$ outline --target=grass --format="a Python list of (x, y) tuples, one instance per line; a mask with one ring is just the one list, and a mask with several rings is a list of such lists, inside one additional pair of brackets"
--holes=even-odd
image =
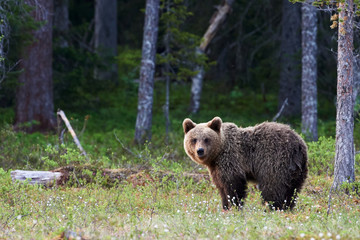
[(251, 186), (243, 211), (234, 210), (223, 212), (220, 205), (220, 198), (214, 186), (205, 181), (198, 184), (178, 178), (174, 181), (150, 181), (143, 185), (134, 187), (132, 183), (125, 183), (113, 188), (104, 188), (96, 184), (89, 185), (81, 188), (65, 187), (46, 189), (41, 187), (18, 183), (12, 183), (8, 172), (3, 171), (0, 179), (2, 187), (0, 197), (1, 216), (0, 221), (0, 239), (59, 239), (63, 233), (81, 236), (86, 239), (238, 239), (360, 239), (360, 198), (355, 195), (335, 194), (332, 199), (331, 206), (331, 214), (327, 216), (328, 195), (332, 179), (321, 176), (310, 176), (304, 189), (298, 199), (296, 207), (292, 212), (286, 211), (268, 211), (266, 206), (261, 204), (260, 194), (255, 188)]
[[(80, 157), (69, 134), (65, 134), (65, 145), (59, 145), (56, 135), (28, 134), (13, 131), (10, 124), (15, 114), (9, 109), (0, 109), (0, 239), (62, 239), (79, 237), (83, 239), (360, 239), (360, 197), (355, 193), (348, 195), (342, 193), (332, 194), (331, 211), (327, 216), (329, 192), (332, 181), (334, 154), (334, 121), (330, 119), (319, 122), (319, 135), (323, 136), (317, 143), (309, 143), (309, 177), (293, 212), (270, 211), (261, 202), (260, 192), (251, 185), (244, 209), (222, 212), (220, 197), (215, 187), (207, 181), (196, 183), (181, 176), (182, 172), (199, 171), (199, 167), (190, 161), (184, 152), (182, 144), (183, 135), (181, 125), (183, 119), (188, 116), (184, 96), (189, 97), (188, 86), (173, 85), (170, 116), (172, 122), (169, 145), (164, 144), (165, 128), (162, 110), (163, 103), (163, 85), (158, 85), (155, 93), (152, 143), (140, 148), (132, 144), (136, 114), (136, 95), (130, 91), (128, 95), (115, 91), (100, 99), (106, 99), (99, 108), (83, 109), (75, 113), (64, 109), (83, 146), (90, 156), (90, 165), (96, 168), (113, 168), (128, 167), (148, 170), (155, 180), (147, 179), (134, 186), (134, 182), (124, 182), (112, 187), (106, 187), (101, 176), (96, 176), (95, 181), (84, 186), (66, 186), (50, 188), (11, 182), (10, 169), (30, 169), (46, 170), (71, 164), (84, 164), (86, 160)], [(228, 121), (244, 126), (271, 119), (276, 112), (276, 97), (271, 95), (267, 96), (268, 101), (264, 102), (261, 95), (250, 92), (237, 90), (229, 94), (219, 94), (215, 99), (209, 88), (204, 93), (204, 103), (200, 114), (190, 117), (197, 122), (207, 121), (217, 115)], [(175, 174), (174, 178), (155, 179), (159, 170), (171, 171)], [(360, 126), (359, 120), (355, 124), (355, 141), (360, 143), (360, 136), (357, 130)], [(85, 131), (81, 134), (84, 124), (84, 118), (90, 114)], [(354, 166), (358, 176), (360, 167), (358, 163)], [(295, 121), (292, 126), (299, 130), (299, 123)], [(359, 163), (360, 155), (356, 156)]]

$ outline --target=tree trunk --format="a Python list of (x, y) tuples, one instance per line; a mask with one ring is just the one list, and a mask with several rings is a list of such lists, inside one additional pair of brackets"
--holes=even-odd
[[(46, 131), (55, 129), (56, 124), (54, 112), (53, 97), (52, 66), (52, 24), (53, 4), (53, 0), (39, 0), (35, 1), (29, 0), (24, 0), (25, 4), (29, 5), (34, 7), (33, 15), (36, 21), (40, 21), (44, 23), (38, 30), (32, 32), (34, 40), (30, 45), (24, 47), (23, 54), (23, 58), (20, 66), (23, 70), (19, 77), (19, 84), (16, 95), (16, 106), (15, 127), (29, 132), (40, 131)], [(37, 122), (35, 125), (33, 121)]]
[[(1, 88), (1, 84), (5, 77), (6, 70), (5, 65), (6, 46), (6, 42), (9, 36), (9, 26), (6, 15), (6, 12), (4, 8), (5, 6), (0, 5), (0, 21), (1, 19), (0, 26), (0, 90)], [(6, 1), (5, 4), (7, 4)]]
[(347, 0), (343, 3), (339, 3), (339, 8), (343, 9), (339, 14), (338, 39), (338, 55), (337, 78), (337, 104), (336, 127), (336, 138), (335, 161), (335, 167), (333, 189), (338, 190), (342, 183), (347, 182), (353, 182), (355, 178), (354, 168), (355, 160), (353, 132), (354, 127), (353, 108), (353, 63), (354, 65), (353, 53), (353, 0)]
[(147, 140), (151, 140), (152, 113), (153, 101), (153, 92), (154, 80), (155, 66), (156, 48), (158, 32), (159, 10), (160, 4), (160, 0), (147, 0), (146, 2), (145, 19), (143, 40), (142, 51), (142, 58), (140, 72), (140, 83), (138, 91), (138, 110), (135, 129), (135, 142), (138, 144), (143, 144)]
[(280, 108), (285, 100), (288, 99), (288, 105), (283, 112), (283, 116), (290, 117), (299, 114), (301, 111), (301, 92), (300, 69), (300, 60), (297, 54), (300, 54), (301, 46), (301, 35), (300, 37), (301, 20), (300, 3), (292, 4), (287, 0), (283, 0), (282, 19), (281, 26), (282, 24), (280, 62), (281, 68), (280, 73), (278, 107)]
[[(190, 112), (194, 114), (198, 112), (200, 108), (201, 92), (202, 92), (203, 80), (205, 73), (203, 66), (197, 66), (195, 70), (197, 71), (197, 74), (192, 78), (191, 93), (190, 108)], [(199, 49), (197, 51), (198, 54), (204, 54), (204, 52)]]
[[(165, 62), (164, 64), (166, 81), (165, 98), (164, 110), (165, 122), (165, 131), (166, 129), (165, 144), (168, 145), (169, 143), (170, 121), (170, 75), (171, 67), (169, 62)], [(167, 57), (170, 53), (170, 38), (169, 29), (170, 27), (167, 23), (167, 32), (164, 37), (165, 55)], [(167, 5), (167, 11), (169, 11), (170, 6), (168, 2)]]
[[(206, 49), (222, 25), (231, 9), (232, 3), (233, 5), (234, 0), (225, 0), (224, 3), (212, 17), (210, 21), (210, 24), (204, 36), (197, 53), (200, 54), (204, 54)], [(200, 108), (200, 103), (203, 80), (205, 73), (203, 66), (196, 66), (195, 68), (198, 73), (192, 78), (191, 96), (190, 105), (190, 109), (191, 113), (197, 113)]]
[(309, 3), (304, 3), (301, 8), (302, 10), (302, 86), (301, 92), (302, 94), (302, 132), (306, 137), (306, 139), (313, 141), (317, 141), (318, 137), (317, 128), (317, 58), (316, 60), (317, 46), (316, 40), (317, 32), (317, 23), (316, 8)]
[(117, 54), (117, 0), (95, 0), (95, 35), (94, 33), (95, 40), (95, 48), (101, 59), (103, 63), (104, 67), (102, 68), (97, 68), (95, 71), (95, 78), (102, 80), (111, 79), (109, 80), (117, 81), (117, 65), (115, 61), (115, 58)]
[(61, 47), (61, 48), (68, 47), (68, 42), (65, 36), (67, 36), (69, 28), (70, 21), (69, 18), (69, 0), (54, 0), (54, 19), (53, 17), (54, 38), (56, 39), (57, 45)]

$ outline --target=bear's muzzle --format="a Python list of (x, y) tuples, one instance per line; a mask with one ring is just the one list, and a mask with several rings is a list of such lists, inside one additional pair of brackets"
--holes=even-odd
[(204, 157), (205, 153), (205, 152), (203, 148), (199, 148), (198, 147), (197, 152), (198, 157), (201, 157), (199, 158)]

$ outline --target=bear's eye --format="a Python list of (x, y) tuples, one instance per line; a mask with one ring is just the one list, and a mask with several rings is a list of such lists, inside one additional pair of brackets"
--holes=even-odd
[(196, 144), (197, 140), (196, 138), (192, 139), (191, 142), (192, 144)]
[(210, 142), (211, 141), (207, 138), (205, 138), (204, 141), (206, 144)]

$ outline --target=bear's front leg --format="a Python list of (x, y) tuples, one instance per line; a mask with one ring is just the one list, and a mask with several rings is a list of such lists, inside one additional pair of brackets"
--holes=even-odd
[(234, 206), (235, 206), (239, 209), (241, 209), (244, 203), (244, 201), (243, 201), (246, 196), (247, 185), (246, 181), (241, 178), (242, 177), (238, 177), (233, 179), (233, 181), (229, 182), (226, 187), (225, 192), (226, 196), (226, 200), (228, 204), (229, 207)]
[(229, 211), (229, 204), (227, 194), (225, 193), (225, 189), (222, 187), (218, 187), (219, 192), (221, 197), (223, 210), (227, 211), (228, 209)]

